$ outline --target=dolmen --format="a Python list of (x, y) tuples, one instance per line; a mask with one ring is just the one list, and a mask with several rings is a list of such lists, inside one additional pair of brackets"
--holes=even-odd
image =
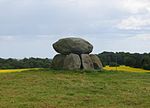
[(91, 44), (87, 41), (83, 39), (79, 38), (75, 38), (71, 37), (72, 38), (64, 38), (59, 40), (53, 44), (53, 47), (57, 53), (60, 53), (56, 55), (55, 56), (52, 61), (52, 68), (57, 69), (75, 70), (83, 69), (86, 70), (92, 70), (97, 69), (102, 70), (103, 68), (101, 61), (98, 56), (94, 54), (90, 54), (93, 50), (93, 45)]

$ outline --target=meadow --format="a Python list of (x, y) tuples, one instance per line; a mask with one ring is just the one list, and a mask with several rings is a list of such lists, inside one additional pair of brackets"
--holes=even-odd
[(26, 69), (2, 69), (1, 68), (0, 73), (12, 73), (15, 72), (13, 73), (19, 72), (28, 71), (35, 70), (39, 70), (39, 68), (30, 68)]
[(27, 70), (23, 70), (14, 72), (9, 71), (0, 73), (0, 108), (149, 108), (150, 104), (150, 73), (142, 72), (133, 72), (109, 71), (103, 70), (105, 71), (62, 71), (47, 69), (31, 69)]
[(138, 73), (145, 72), (150, 72), (150, 70), (146, 70), (139, 68), (135, 68), (127, 66), (122, 65), (122, 66), (113, 67), (107, 66), (104, 67), (104, 70), (117, 71), (131, 72), (140, 72)]

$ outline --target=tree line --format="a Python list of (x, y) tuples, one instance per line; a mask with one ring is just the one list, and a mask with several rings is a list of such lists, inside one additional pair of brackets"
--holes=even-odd
[[(107, 65), (111, 66), (115, 66), (124, 65), (137, 68), (141, 68), (145, 69), (150, 70), (150, 53), (138, 54), (140, 53), (135, 53), (131, 54), (133, 53), (118, 52), (114, 53), (115, 52), (103, 52), (99, 54), (98, 55), (100, 59), (101, 59), (102, 63), (105, 67)], [(50, 68), (51, 64), (51, 62), (52, 60), (47, 58), (41, 59), (43, 58), (36, 58), (30, 57), (32, 58), (16, 59), (10, 58), (6, 59), (0, 58), (0, 69), (12, 69), (29, 68)]]
[(141, 68), (145, 69), (150, 70), (150, 53), (138, 54), (140, 53), (131, 53), (119, 52), (113, 53), (115, 52), (104, 52), (97, 55), (100, 57), (100, 58), (104, 66), (107, 65), (111, 66), (115, 66), (124, 65), (136, 68)]
[(49, 68), (51, 63), (51, 59), (45, 58), (46, 59), (38, 58), (26, 58), (22, 59), (18, 60), (20, 59), (15, 59), (11, 58), (7, 59), (0, 58), (0, 69), (14, 69), (29, 68)]

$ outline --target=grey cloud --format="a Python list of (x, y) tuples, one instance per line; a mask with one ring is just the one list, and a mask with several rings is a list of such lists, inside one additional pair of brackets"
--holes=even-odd
[[(0, 48), (1, 52), (0, 57), (32, 57), (30, 56), (38, 57), (36, 56), (45, 57), (52, 57), (56, 53), (51, 46), (52, 43), (63, 37), (72, 36), (80, 37), (89, 40), (93, 44), (95, 49), (93, 53), (97, 53), (101, 52), (105, 50), (110, 51), (138, 51), (142, 52), (150, 50), (150, 47), (144, 46), (145, 42), (137, 40), (127, 40), (127, 38), (136, 36), (138, 34), (150, 34), (150, 31), (145, 29), (139, 30), (132, 30), (118, 29), (117, 26), (119, 22), (133, 15), (138, 16), (147, 14), (142, 12), (136, 14), (130, 13), (128, 10), (123, 8), (122, 2), (127, 0), (0, 0)], [(14, 49), (11, 54), (10, 49)], [(148, 13), (147, 18), (150, 17)], [(141, 42), (142, 47), (139, 46)], [(147, 41), (146, 45), (149, 45)], [(136, 46), (135, 48), (135, 44), (139, 44)]]
[[(0, 34), (3, 35), (13, 34), (20, 35), (24, 34), (28, 35), (33, 34), (33, 35), (38, 34), (67, 34), (71, 33), (76, 34), (85, 34), (92, 33), (90, 34), (105, 32), (103, 31), (109, 32), (110, 29), (115, 29), (111, 27), (114, 25), (116, 19), (114, 19), (119, 17), (116, 13), (120, 11), (116, 8), (111, 6), (114, 6), (107, 1), (107, 2), (102, 2), (102, 0), (98, 1), (99, 0), (95, 0), (97, 3), (95, 7), (88, 7), (89, 4), (85, 5), (68, 0), (61, 0), (63, 1), (57, 0), (43, 0), (45, 1), (37, 0), (17, 0), (11, 1), (7, 0), (7, 1), (0, 5), (4, 5), (0, 8), (1, 17), (0, 18)], [(78, 2), (81, 0), (77, 0)]]

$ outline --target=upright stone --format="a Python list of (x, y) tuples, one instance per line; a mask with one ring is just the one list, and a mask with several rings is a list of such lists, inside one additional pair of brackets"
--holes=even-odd
[(93, 63), (90, 56), (87, 54), (81, 54), (82, 64), (83, 69), (88, 70), (93, 70), (94, 68)]
[(94, 54), (91, 54), (90, 56), (93, 63), (94, 69), (101, 69), (99, 70), (103, 69), (103, 66), (98, 56)]
[(88, 54), (92, 52), (93, 48), (93, 46), (87, 41), (83, 39), (79, 38), (63, 38), (65, 39), (60, 39), (60, 40), (53, 44), (53, 48), (54, 48), (56, 52), (66, 55), (71, 54), (69, 53), (80, 54), (78, 55), (83, 54)]
[(66, 55), (58, 54), (53, 58), (52, 63), (52, 68), (57, 69), (63, 69), (64, 61), (66, 57)]
[(65, 69), (72, 70), (76, 70), (80, 69), (81, 65), (81, 61), (79, 55), (75, 54), (74, 54), (70, 53), (72, 54), (67, 55), (64, 61), (64, 65), (63, 68)]

